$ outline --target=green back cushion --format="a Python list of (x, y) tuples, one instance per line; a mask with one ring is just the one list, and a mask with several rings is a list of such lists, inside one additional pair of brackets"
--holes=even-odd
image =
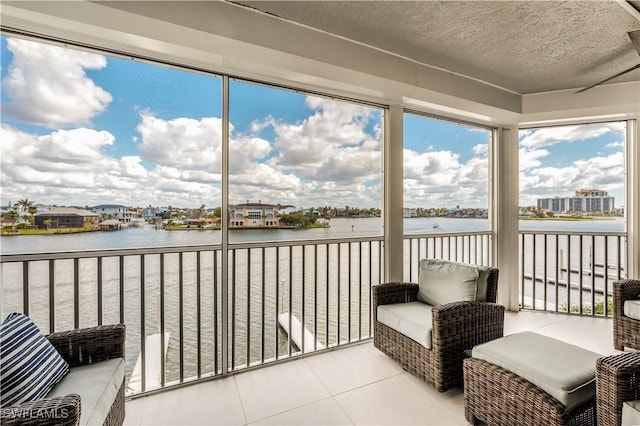
[(488, 283), (489, 272), (488, 267), (480, 266), (476, 266), (478, 270), (479, 274), (477, 285), (476, 301), (484, 302), (487, 301), (487, 297)]
[[(421, 259), (419, 267), (419, 290), (417, 296), (418, 300), (434, 306), (458, 301), (477, 301), (478, 281), (480, 273), (479, 268), (473, 265), (464, 264), (438, 259)], [(486, 279), (485, 277), (484, 291), (486, 294)]]

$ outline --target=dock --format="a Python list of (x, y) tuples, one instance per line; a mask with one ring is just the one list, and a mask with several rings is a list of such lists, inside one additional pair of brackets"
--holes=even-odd
[[(161, 368), (160, 357), (161, 333), (157, 333), (145, 337), (145, 390), (161, 387)], [(141, 375), (142, 367), (142, 353), (140, 353), (136, 361), (135, 365), (128, 382), (127, 388), (127, 392), (139, 393), (142, 392), (142, 379)], [(165, 361), (169, 344), (170, 336), (170, 332), (164, 332), (164, 347), (162, 353), (162, 362)]]
[(291, 331), (289, 328), (289, 322), (290, 314), (287, 312), (283, 312), (278, 315), (278, 323), (291, 338), (294, 344), (302, 351), (303, 345), (303, 332), (304, 336), (305, 349), (313, 347), (314, 340), (316, 345), (315, 347), (317, 350), (324, 349), (325, 345), (318, 340), (316, 340), (312, 332), (302, 325), (301, 321), (293, 314), (291, 314)]

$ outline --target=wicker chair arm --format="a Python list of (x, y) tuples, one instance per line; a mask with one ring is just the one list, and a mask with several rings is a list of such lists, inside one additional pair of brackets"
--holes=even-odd
[(113, 325), (104, 325), (55, 333), (48, 335), (47, 338), (70, 366), (71, 368), (76, 366), (83, 365), (115, 358), (124, 358), (125, 344), (125, 324), (115, 324)]
[(619, 280), (613, 282), (613, 314), (614, 318), (619, 317), (623, 317), (624, 301), (632, 299), (636, 299), (640, 293), (640, 280)]
[(505, 308), (501, 305), (489, 302), (481, 302), (461, 301), (435, 306), (432, 310), (432, 337), (434, 344), (445, 344), (449, 341), (463, 341), (465, 349), (470, 349), (476, 345), (502, 337), (504, 332), (504, 322)]
[(411, 302), (417, 300), (418, 284), (402, 282), (390, 282), (377, 285), (372, 287), (373, 304), (374, 308), (380, 305)]
[(79, 422), (81, 411), (81, 403), (80, 396), (76, 394), (72, 394), (61, 397), (58, 397), (31, 402), (27, 402), (9, 407), (3, 407), (0, 411), (0, 423), (4, 426), (13, 426), (36, 425), (41, 426), (54, 425), (58, 426), (77, 425)]
[(606, 426), (620, 425), (623, 402), (636, 400), (640, 399), (640, 352), (627, 352), (625, 353), (599, 358), (596, 364), (596, 393), (598, 424)]
[(626, 300), (639, 298), (640, 294), (640, 280), (620, 280), (618, 281), (614, 281), (613, 285), (614, 287), (614, 293), (616, 293), (620, 296), (620, 300), (624, 301)]

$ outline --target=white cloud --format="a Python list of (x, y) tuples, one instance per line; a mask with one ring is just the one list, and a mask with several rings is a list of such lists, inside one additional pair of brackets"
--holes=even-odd
[(594, 123), (596, 124), (566, 126), (543, 128), (536, 131), (521, 132), (520, 146), (527, 148), (540, 148), (557, 144), (563, 142), (570, 142), (598, 137), (614, 129), (620, 127), (607, 123)]
[(520, 174), (520, 182), (521, 204), (526, 205), (536, 205), (536, 198), (542, 198), (558, 196), (572, 196), (575, 191), (582, 188), (593, 188), (607, 191), (611, 193), (615, 192), (620, 193), (624, 186), (624, 157), (622, 151), (606, 156), (602, 156), (576, 161), (570, 166), (560, 168), (547, 166), (530, 170), (527, 174)]
[[(609, 155), (587, 151), (580, 153), (579, 158), (567, 164), (566, 153), (561, 149), (556, 149), (556, 144), (597, 138), (611, 132), (624, 134), (626, 127), (624, 122), (618, 123), (600, 123), (585, 125), (568, 126), (522, 131), (520, 147), (520, 176), (519, 180), (521, 205), (535, 205), (538, 198), (572, 196), (576, 190), (583, 188), (593, 188), (607, 191), (618, 198), (622, 198), (624, 186), (624, 165), (623, 142), (610, 142), (602, 147), (615, 151)], [(577, 154), (578, 146), (570, 150), (572, 155)]]
[(549, 151), (544, 149), (529, 149), (521, 148), (519, 151), (519, 168), (521, 173), (541, 166), (542, 162), (541, 160), (549, 155)]
[(460, 161), (460, 154), (445, 150), (420, 153), (408, 149), (404, 149), (404, 206), (409, 207), (437, 207), (459, 205), (474, 207), (488, 207), (488, 170), (489, 164), (486, 155), (487, 149), (477, 149), (473, 150), (481, 155), (470, 158), (466, 163)]
[(489, 145), (485, 143), (486, 144), (479, 144), (475, 145), (472, 149), (472, 152), (477, 155), (488, 155), (488, 151)]
[(4, 199), (15, 200), (26, 197), (40, 202), (67, 205), (89, 205), (126, 199), (133, 201), (142, 199), (145, 195), (149, 174), (142, 164), (141, 158), (137, 156), (124, 156), (120, 160), (102, 152), (114, 143), (114, 137), (109, 132), (83, 128), (68, 130), (60, 130), (44, 135), (35, 135), (24, 132), (4, 124), (0, 129), (2, 165), (2, 194)]
[(373, 136), (366, 129), (372, 114), (372, 109), (368, 107), (316, 97), (306, 97), (306, 104), (316, 112), (299, 123), (270, 122), (277, 136), (274, 146), (279, 154), (270, 160), (269, 164), (276, 169), (291, 172), (306, 180), (333, 181), (347, 182), (354, 184), (378, 178), (380, 169), (381, 155), (378, 129)]
[(141, 121), (136, 129), (141, 135), (138, 150), (145, 159), (158, 165), (186, 169), (220, 172), (222, 131), (220, 118), (210, 117), (199, 120), (187, 118), (178, 118), (171, 120), (165, 120), (156, 117), (145, 111), (141, 116)]
[(97, 70), (105, 67), (107, 62), (104, 56), (18, 39), (7, 38), (7, 46), (13, 57), (7, 73), (2, 82), (2, 87), (6, 96), (12, 100), (3, 103), (3, 114), (28, 123), (55, 128), (88, 125), (95, 116), (103, 112), (112, 99), (110, 94), (98, 86), (86, 75), (85, 70)]

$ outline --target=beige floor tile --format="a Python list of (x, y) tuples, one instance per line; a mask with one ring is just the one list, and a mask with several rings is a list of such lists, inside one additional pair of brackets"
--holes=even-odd
[(271, 366), (235, 376), (246, 417), (249, 423), (279, 414), (307, 404), (328, 398), (330, 395), (326, 388), (303, 360), (293, 361)]
[(146, 425), (239, 425), (246, 424), (245, 418), (234, 378), (230, 377), (223, 379), (218, 379), (157, 394), (148, 397), (146, 407), (141, 424)]
[(556, 314), (541, 312), (525, 311), (515, 312), (506, 312), (505, 315), (504, 334), (507, 335), (527, 330), (534, 330), (559, 321), (561, 316)]
[(268, 418), (252, 423), (252, 425), (353, 425), (351, 421), (333, 398), (327, 398)]
[(454, 388), (442, 393), (438, 392), (434, 387), (429, 385), (423, 381), (414, 376), (407, 374), (407, 379), (413, 382), (415, 386), (422, 388), (429, 399), (434, 401), (439, 408), (443, 409), (447, 416), (451, 418), (454, 422), (454, 424), (467, 424), (464, 414), (464, 393), (462, 388)]
[(141, 425), (144, 412), (146, 408), (147, 397), (143, 397), (135, 399), (125, 402), (125, 414), (124, 425)]
[(429, 385), (418, 385), (408, 373), (391, 377), (336, 396), (334, 398), (356, 425), (450, 425), (459, 424), (459, 420), (454, 416), (449, 415), (444, 408), (438, 406), (437, 401), (430, 397), (430, 392), (425, 388)]
[(336, 350), (321, 356), (304, 358), (306, 362), (327, 388), (332, 396), (385, 378), (404, 373), (400, 365), (375, 348), (372, 342), (364, 344), (355, 346), (346, 350)]

